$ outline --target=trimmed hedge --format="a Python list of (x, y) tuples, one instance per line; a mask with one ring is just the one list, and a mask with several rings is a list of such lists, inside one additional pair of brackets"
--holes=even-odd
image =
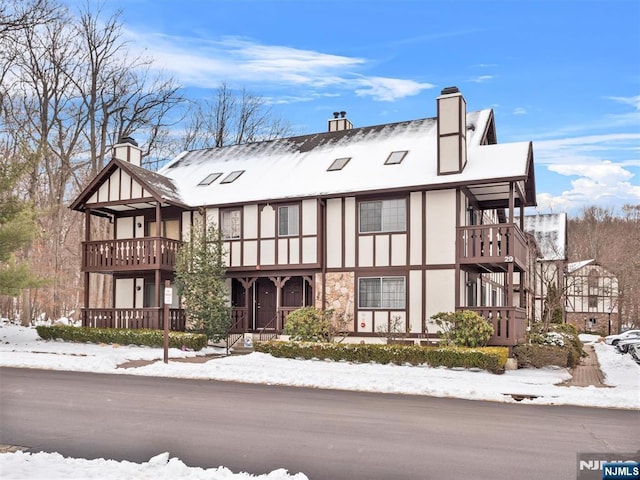
[(417, 365), (427, 364), (432, 367), (444, 366), (448, 367), (477, 368), (496, 373), (503, 373), (508, 356), (508, 349), (503, 347), (466, 348), (460, 347), (426, 347), (414, 345), (384, 344), (344, 344), (270, 341), (254, 343), (254, 350), (260, 352), (269, 354), (275, 357), (312, 359), (312, 358), (365, 363), (392, 364), (402, 365), (406, 364)]
[[(37, 326), (36, 329), (39, 336), (44, 340), (59, 339), (72, 342), (101, 343), (128, 345), (136, 345), (154, 347), (164, 347), (164, 330), (134, 329), (118, 329), (96, 328), (78, 327), (57, 325), (55, 326)], [(208, 342), (206, 335), (200, 334), (169, 331), (169, 348), (184, 348), (197, 351), (205, 347)]]
[(517, 360), (519, 368), (531, 367), (540, 368), (547, 366), (553, 365), (561, 367), (570, 367), (570, 360), (573, 356), (570, 349), (561, 346), (530, 344), (522, 344), (514, 347), (513, 352), (514, 356)]

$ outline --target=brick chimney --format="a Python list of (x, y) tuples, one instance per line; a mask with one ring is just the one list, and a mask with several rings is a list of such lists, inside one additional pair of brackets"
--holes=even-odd
[(141, 150), (138, 146), (138, 143), (132, 138), (127, 136), (120, 139), (120, 140), (117, 144), (113, 146), (113, 157), (123, 161), (126, 161), (138, 166), (141, 166)]
[(467, 163), (466, 132), (466, 101), (456, 86), (444, 88), (437, 100), (437, 128), (438, 142), (437, 149), (438, 175), (456, 174), (462, 172)]
[(346, 118), (346, 111), (341, 111), (339, 112), (333, 112), (333, 119), (328, 120), (328, 131), (331, 132), (339, 131), (348, 130), (352, 129), (353, 127), (352, 123)]

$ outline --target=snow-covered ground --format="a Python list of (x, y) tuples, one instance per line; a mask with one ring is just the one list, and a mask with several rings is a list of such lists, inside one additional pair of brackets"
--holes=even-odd
[[(536, 397), (521, 403), (553, 405), (567, 404), (607, 408), (640, 409), (640, 368), (629, 355), (619, 355), (613, 347), (597, 341), (596, 336), (582, 336), (584, 342), (593, 342), (608, 388), (559, 386), (572, 376), (566, 369), (521, 369), (497, 375), (482, 371), (456, 370), (440, 368), (279, 359), (260, 353), (239, 356), (225, 357), (222, 349), (208, 348), (199, 353), (170, 349), (168, 365), (163, 363), (163, 349), (129, 346), (82, 344), (40, 340), (34, 328), (26, 328), (0, 320), (0, 366), (93, 372), (99, 373), (208, 379), (267, 384), (459, 398), (514, 403), (512, 394)], [(19, 453), (0, 454), (0, 477), (5, 478), (179, 478), (235, 479), (256, 478), (242, 473), (233, 473), (223, 467), (206, 470), (186, 466), (178, 459), (162, 454), (143, 464), (105, 460), (64, 459), (56, 454)], [(258, 477), (272, 480), (308, 478), (301, 473), (292, 475), (282, 469)], [(207, 354), (220, 354), (205, 363), (183, 363), (171, 359)], [(158, 360), (150, 365), (126, 369), (117, 367), (131, 360)]]

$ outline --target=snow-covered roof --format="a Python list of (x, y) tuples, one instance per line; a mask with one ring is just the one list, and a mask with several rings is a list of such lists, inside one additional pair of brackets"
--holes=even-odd
[(550, 261), (565, 260), (567, 255), (566, 249), (567, 233), (566, 229), (567, 223), (567, 218), (566, 213), (561, 213), (557, 214), (547, 214), (524, 216), (524, 230), (534, 236), (544, 260)]
[(124, 161), (117, 161), (119, 166), (128, 170), (133, 177), (142, 180), (146, 186), (151, 188), (160, 198), (171, 202), (182, 203), (182, 200), (175, 184), (173, 180), (165, 176), (158, 173)]
[(590, 260), (576, 261), (578, 262), (572, 262), (567, 265), (567, 269), (568, 273), (572, 273), (594, 262), (596, 260), (592, 259), (588, 259)]
[[(531, 142), (489, 145), (481, 145), (482, 137), (492, 119), (491, 109), (467, 113), (467, 164), (461, 173), (438, 176), (437, 171), (437, 119), (429, 118), (390, 124), (294, 137), (247, 144), (184, 152), (158, 172), (172, 180), (177, 187), (182, 203), (191, 206), (233, 204), (307, 197), (336, 195), (381, 190), (397, 190), (415, 187), (442, 186), (453, 183), (478, 184), (500, 180), (526, 180), (530, 174)], [(400, 164), (385, 165), (390, 153), (398, 151), (408, 151)], [(351, 158), (341, 170), (328, 171), (329, 166), (338, 158)], [(199, 185), (209, 174), (222, 174), (209, 185)], [(224, 178), (233, 172), (243, 172), (236, 180), (225, 184)]]

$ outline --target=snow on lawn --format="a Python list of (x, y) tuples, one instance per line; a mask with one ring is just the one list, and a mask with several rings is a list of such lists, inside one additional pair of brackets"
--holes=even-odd
[(308, 480), (307, 476), (301, 473), (290, 475), (283, 469), (275, 470), (267, 474), (256, 476), (245, 473), (234, 473), (224, 467), (205, 469), (197, 467), (189, 467), (177, 458), (170, 458), (168, 453), (160, 454), (141, 464), (125, 461), (120, 462), (112, 460), (99, 459), (93, 460), (66, 458), (56, 453), (40, 453), (34, 454), (19, 452), (0, 455), (0, 472), (3, 479), (28, 479), (33, 480), (48, 479), (147, 479), (232, 480), (256, 479), (273, 480)]
[[(162, 362), (163, 350), (159, 348), (74, 343), (40, 340), (34, 327), (23, 327), (0, 321), (0, 366), (24, 367), (120, 374), (205, 379), (291, 386), (447, 397), (505, 402), (516, 402), (511, 395), (524, 395), (536, 398), (522, 400), (523, 403), (556, 405), (565, 404), (611, 408), (640, 409), (640, 368), (629, 355), (618, 354), (615, 348), (601, 343), (594, 343), (609, 388), (558, 386), (562, 382), (571, 378), (569, 371), (561, 368), (521, 369), (497, 375), (482, 371), (460, 370), (441, 368), (369, 364), (358, 364), (343, 362), (283, 359), (260, 353), (225, 357), (222, 349), (208, 348), (197, 353), (170, 349), (168, 365)], [(213, 353), (221, 354), (204, 363), (187, 363), (174, 361), (170, 359)], [(149, 365), (125, 369), (116, 367), (130, 360), (159, 360)], [(583, 337), (586, 342), (595, 337)]]
[[(610, 408), (640, 409), (640, 368), (629, 355), (620, 355), (614, 347), (597, 342), (597, 336), (580, 336), (584, 342), (592, 342), (609, 388), (559, 386), (564, 381), (571, 378), (569, 370), (560, 368), (522, 369), (497, 375), (484, 371), (438, 368), (282, 359), (259, 353), (226, 357), (223, 349), (209, 348), (196, 352), (169, 349), (169, 364), (163, 364), (163, 352), (161, 348), (73, 343), (40, 340), (34, 327), (23, 327), (0, 320), (0, 366), (34, 368), (102, 373), (207, 379), (278, 385), (459, 398), (505, 402), (517, 402), (511, 395), (524, 395), (532, 397), (521, 401), (527, 404), (561, 405), (566, 404)], [(170, 458), (168, 453), (161, 454), (142, 464), (101, 459), (93, 460), (65, 458), (58, 454), (17, 452), (0, 454), (0, 470), (2, 478), (50, 478), (142, 478), (234, 479), (302, 480), (308, 478), (302, 473), (292, 475), (281, 469), (257, 477), (244, 473), (234, 473), (223, 467), (212, 469), (189, 467), (177, 458)], [(182, 363), (173, 359), (206, 354), (219, 354), (205, 363)], [(150, 365), (124, 369), (117, 366), (132, 360), (156, 361)]]

